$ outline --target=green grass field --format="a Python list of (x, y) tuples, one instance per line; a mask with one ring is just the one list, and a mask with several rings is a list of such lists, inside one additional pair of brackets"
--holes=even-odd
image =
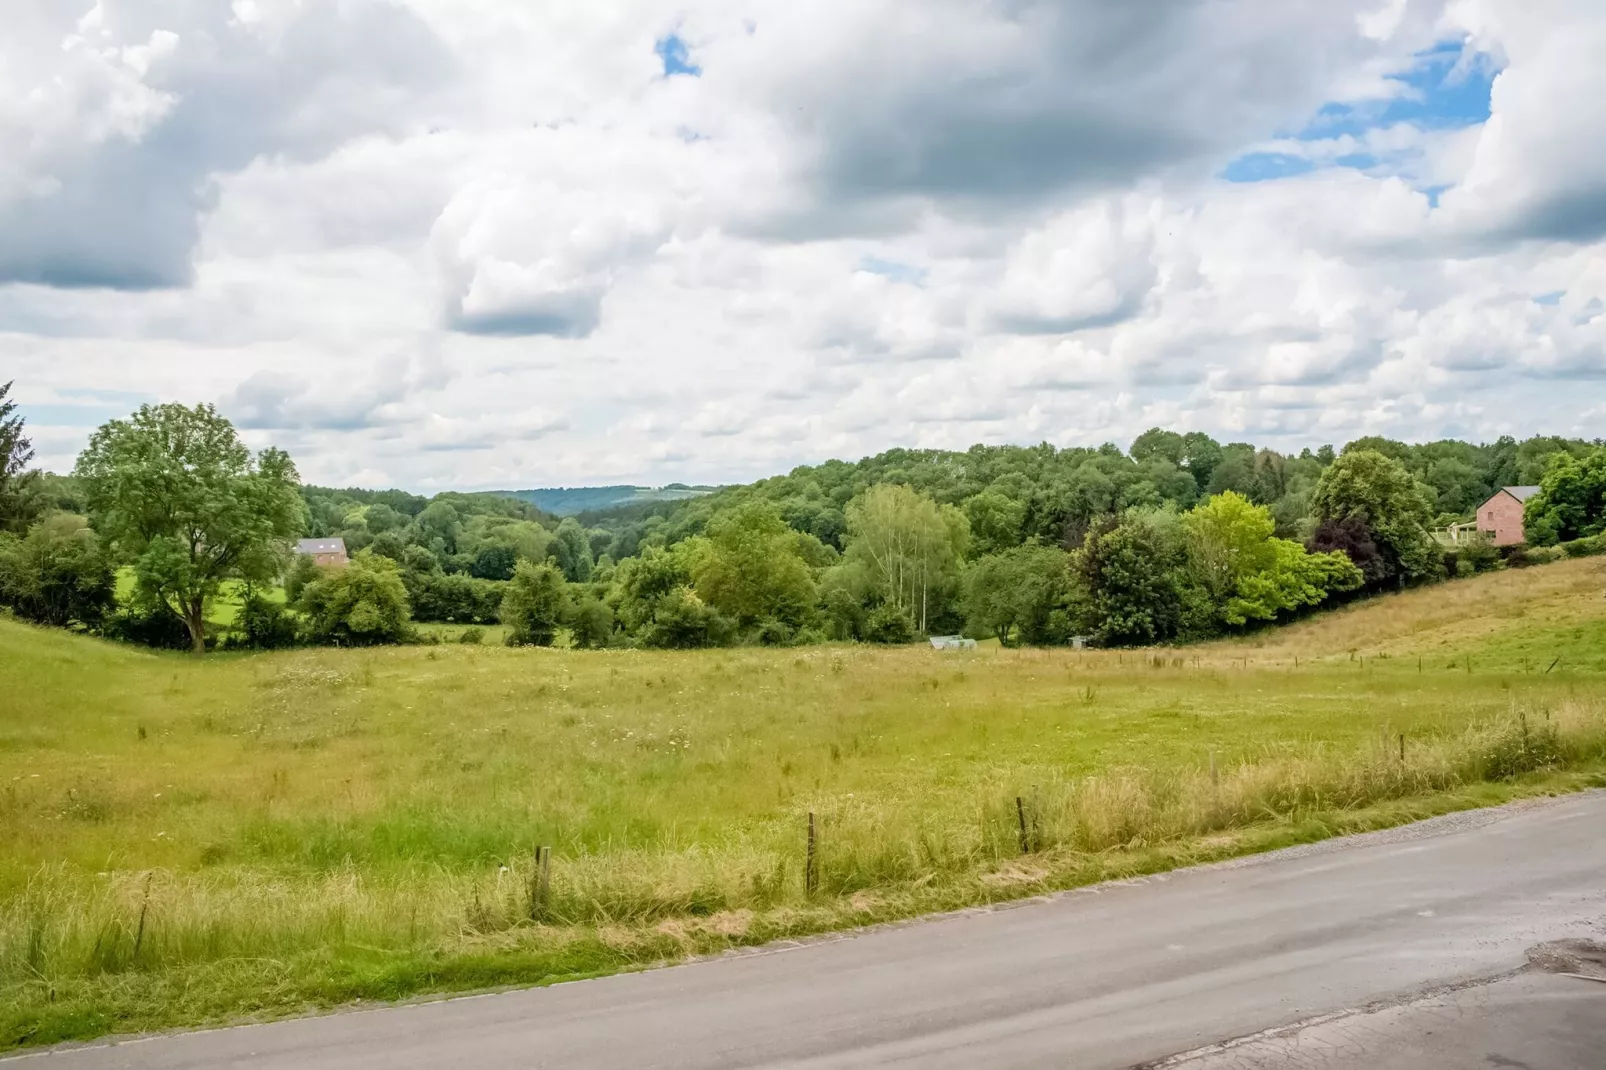
[[(1587, 559), (1487, 576), (1374, 600), (1235, 643), (1133, 652), (812, 648), (670, 652), (511, 650), (494, 644), (206, 656), (153, 653), (0, 620), (0, 1047), (306, 1010), (348, 1001), (556, 980), (1172, 867), (1535, 793), (1606, 784), (1606, 567)], [(804, 887), (808, 814), (818, 822), (817, 888)], [(549, 894), (531, 892), (536, 846), (552, 846)]]
[[(221, 631), (232, 626), (243, 604), (245, 591), (244, 585), (237, 580), (224, 580), (217, 596), (210, 601), (207, 612), (207, 622)], [(126, 606), (134, 598), (137, 582), (133, 567), (124, 566), (116, 571), (116, 598), (119, 605)], [(284, 604), (286, 600), (283, 586), (275, 586), (258, 589), (268, 601)]]

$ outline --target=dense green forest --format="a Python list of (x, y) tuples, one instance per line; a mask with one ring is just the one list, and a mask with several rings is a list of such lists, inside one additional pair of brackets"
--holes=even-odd
[[(607, 551), (616, 559), (634, 555), (640, 545), (660, 539), (671, 544), (702, 530), (709, 518), (735, 500), (751, 496), (775, 503), (790, 525), (842, 550), (846, 503), (879, 483), (903, 484), (966, 512), (983, 552), (1033, 539), (1073, 547), (1094, 519), (1135, 507), (1172, 506), (1186, 510), (1202, 499), (1231, 490), (1270, 508), (1281, 537), (1307, 538), (1313, 526), (1310, 502), (1317, 480), (1336, 455), (1332, 445), (1289, 455), (1239, 442), (1223, 445), (1204, 434), (1153, 430), (1140, 435), (1125, 452), (1113, 443), (1094, 448), (975, 446), (965, 452), (895, 449), (855, 462), (831, 461), (689, 502), (644, 505), (579, 514), (581, 522), (614, 535)], [(1553, 454), (1585, 457), (1600, 443), (1539, 436), (1519, 443), (1508, 437), (1486, 446), (1448, 440), (1416, 445), (1370, 436), (1347, 444), (1345, 451), (1372, 449), (1402, 464), (1423, 489), (1436, 525), (1472, 520), (1473, 510), (1501, 486), (1538, 484)]]
[[(290, 457), (272, 448), (253, 455), (211, 407), (150, 406), (98, 430), (70, 476), (33, 472), (21, 420), (0, 390), (0, 445), (9, 450), (0, 490), (0, 601), (22, 615), (160, 645), (356, 643), (416, 640), (412, 621), (505, 625), (512, 643), (677, 647), (840, 640), (904, 642), (926, 634), (964, 633), (1008, 643), (1169, 643), (1266, 625), (1349, 596), (1597, 548), (1606, 519), (1606, 444), (1561, 438), (1410, 444), (1376, 437), (1292, 454), (1154, 428), (1128, 447), (976, 446), (964, 452), (896, 449), (855, 462), (835, 461), (681, 500), (633, 504), (559, 518), (508, 494), (434, 494), (302, 485)], [(1441, 538), (1502, 485), (1541, 485), (1526, 507), (1530, 546), (1501, 554), (1482, 540)], [(351, 568), (325, 571), (287, 552), (294, 536), (342, 537), (353, 557)], [(246, 585), (246, 604), (229, 635), (216, 635), (206, 611), (226, 582)], [(136, 596), (115, 605), (113, 573), (133, 569)], [(262, 593), (283, 588), (286, 607)]]

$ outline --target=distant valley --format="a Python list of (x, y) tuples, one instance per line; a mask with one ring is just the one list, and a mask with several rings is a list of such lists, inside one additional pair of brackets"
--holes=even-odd
[(720, 488), (713, 486), (691, 486), (680, 483), (672, 483), (662, 487), (644, 487), (627, 485), (497, 491), (493, 493), (529, 502), (545, 512), (560, 517), (642, 503), (680, 500), (703, 496)]

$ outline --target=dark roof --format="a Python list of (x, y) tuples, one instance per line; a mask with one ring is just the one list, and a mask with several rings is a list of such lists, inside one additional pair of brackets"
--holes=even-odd
[(1541, 488), (1538, 486), (1509, 486), (1501, 488), (1503, 491), (1510, 494), (1519, 501), (1524, 502), (1539, 492)]
[(321, 539), (300, 539), (296, 545), (296, 553), (308, 555), (343, 553), (347, 550), (342, 537)]

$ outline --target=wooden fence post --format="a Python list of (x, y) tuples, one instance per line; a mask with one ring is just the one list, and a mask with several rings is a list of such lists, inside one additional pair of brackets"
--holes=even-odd
[(530, 889), (530, 908), (529, 913), (531, 920), (543, 920), (547, 915), (550, 896), (550, 846), (538, 846), (534, 851)]
[(1023, 855), (1031, 853), (1031, 844), (1024, 810), (1023, 797), (1017, 796), (1016, 800), (1019, 825), (1019, 834), (1020, 850)]
[(812, 896), (818, 885), (818, 879), (816, 863), (816, 846), (817, 838), (815, 814), (809, 811), (808, 818), (806, 867), (805, 876), (805, 893)]

